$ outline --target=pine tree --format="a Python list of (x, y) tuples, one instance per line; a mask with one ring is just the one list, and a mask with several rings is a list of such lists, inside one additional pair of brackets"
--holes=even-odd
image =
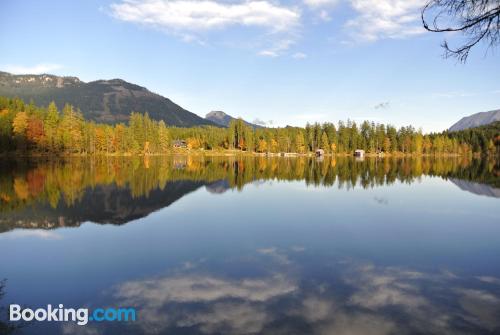
[(158, 140), (159, 144), (160, 152), (164, 153), (168, 151), (170, 147), (170, 144), (169, 133), (163, 120), (161, 120), (158, 125)]
[(55, 102), (51, 102), (48, 107), (47, 113), (46, 117), (44, 121), (44, 126), (46, 138), (47, 146), (50, 152), (57, 152), (58, 148), (57, 130), (59, 122), (59, 113)]

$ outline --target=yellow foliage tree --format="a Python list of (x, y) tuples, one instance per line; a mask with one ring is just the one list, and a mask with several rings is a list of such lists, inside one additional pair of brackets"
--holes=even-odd
[(14, 119), (12, 124), (14, 133), (17, 135), (22, 136), (25, 134), (28, 124), (28, 116), (26, 112), (19, 112), (21, 113), (17, 113)]
[(263, 153), (261, 152), (265, 152), (267, 149), (267, 143), (264, 139), (260, 139), (258, 142), (257, 151)]

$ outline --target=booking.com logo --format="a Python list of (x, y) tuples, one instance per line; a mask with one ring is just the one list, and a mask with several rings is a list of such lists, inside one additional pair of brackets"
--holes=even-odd
[(16, 304), (11, 304), (9, 310), (9, 317), (10, 321), (40, 321), (63, 322), (71, 321), (75, 322), (79, 325), (86, 325), (89, 321), (94, 322), (104, 322), (127, 321), (136, 321), (136, 312), (135, 308), (96, 308), (90, 313), (89, 309), (85, 308), (73, 309), (75, 308), (64, 308), (63, 304), (59, 304), (57, 308), (53, 308), (53, 306), (49, 304), (46, 308), (31, 309), (27, 308), (21, 308), (21, 306)]

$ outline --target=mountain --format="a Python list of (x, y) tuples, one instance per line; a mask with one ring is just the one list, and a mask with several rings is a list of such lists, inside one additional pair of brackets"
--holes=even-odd
[[(215, 123), (218, 125), (225, 127), (228, 127), (230, 122), (237, 119), (227, 114), (222, 111), (213, 111), (207, 114), (206, 113), (205, 119)], [(248, 122), (244, 120), (243, 121), (245, 124), (254, 128), (262, 128), (262, 126)]]
[(500, 121), (500, 109), (487, 112), (482, 112), (471, 115), (463, 118), (449, 128), (449, 131), (457, 131), (489, 124), (496, 121)]
[(112, 124), (120, 122), (127, 122), (132, 111), (147, 112), (152, 119), (159, 120), (164, 120), (167, 125), (186, 127), (201, 125), (215, 125), (214, 123), (184, 109), (167, 98), (152, 92), (145, 88), (120, 79), (104, 80), (99, 80), (86, 83), (75, 77), (62, 77), (48, 74), (36, 75), (14, 75), (4, 72), (0, 72), (0, 96), (19, 97), (26, 101), (33, 100), (36, 105), (47, 105), (54, 100), (60, 109), (66, 102), (80, 108), (85, 118), (98, 122)]

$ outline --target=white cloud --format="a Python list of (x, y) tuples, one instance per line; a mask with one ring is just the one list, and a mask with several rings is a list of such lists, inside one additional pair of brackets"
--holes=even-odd
[(171, 1), (161, 0), (147, 0), (143, 1), (129, 0), (124, 0), (120, 3), (111, 4), (112, 15), (121, 20), (176, 31), (201, 31), (240, 25), (262, 27), (275, 31), (285, 31), (297, 25), (301, 16), (298, 9), (279, 6), (267, 1), (249, 1), (238, 3), (227, 3), (210, 0), (199, 1), (191, 0), (175, 0)]
[(41, 63), (32, 66), (14, 65), (6, 65), (2, 67), (5, 71), (15, 74), (38, 74), (49, 73), (59, 69), (63, 67), (59, 64), (47, 63)]
[(307, 58), (307, 55), (306, 54), (301, 52), (298, 52), (292, 55), (292, 57), (296, 59), (303, 59)]
[(402, 38), (423, 33), (425, 31), (422, 27), (420, 20), (420, 11), (426, 0), (351, 0), (351, 4), (353, 8), (358, 14), (355, 18), (347, 21), (345, 28), (349, 30), (353, 38), (357, 41), (366, 41), (371, 42), (385, 38)]
[(267, 122), (259, 118), (255, 118), (252, 123), (256, 124), (257, 125), (266, 126), (267, 123), (265, 123)]
[(310, 7), (314, 8), (321, 7), (331, 7), (335, 5), (340, 1), (338, 0), (304, 0), (304, 4), (305, 4)]
[[(261, 56), (276, 57), (280, 55), (290, 47), (299, 37), (298, 31), (300, 26), (301, 13), (298, 7), (289, 7), (265, 0), (253, 0), (233, 2), (227, 2), (216, 0), (204, 0), (200, 1), (194, 0), (147, 0), (143, 1), (133, 0), (122, 0), (121, 2), (110, 4), (111, 15), (120, 20), (139, 24), (161, 30), (178, 37), (185, 42), (196, 42), (202, 45), (206, 44), (203, 34), (212, 31), (239, 27), (258, 28), (262, 30), (260, 34), (249, 38), (257, 40), (252, 42), (247, 37), (244, 42), (238, 40), (237, 44), (249, 44), (258, 49), (263, 49), (256, 54)], [(225, 40), (224, 44), (233, 44), (232, 42)]]
[(277, 57), (278, 55), (278, 53), (274, 51), (270, 50), (263, 50), (259, 52), (258, 55), (268, 57)]
[(331, 21), (331, 17), (327, 10), (321, 10), (319, 13), (319, 18), (323, 21), (328, 22), (326, 21)]
[(270, 48), (263, 50), (262, 50), (257, 54), (261, 56), (273, 57), (277, 57), (287, 50), (294, 44), (297, 37), (298, 36), (290, 36), (292, 37), (282, 39), (275, 42), (273, 44)]

